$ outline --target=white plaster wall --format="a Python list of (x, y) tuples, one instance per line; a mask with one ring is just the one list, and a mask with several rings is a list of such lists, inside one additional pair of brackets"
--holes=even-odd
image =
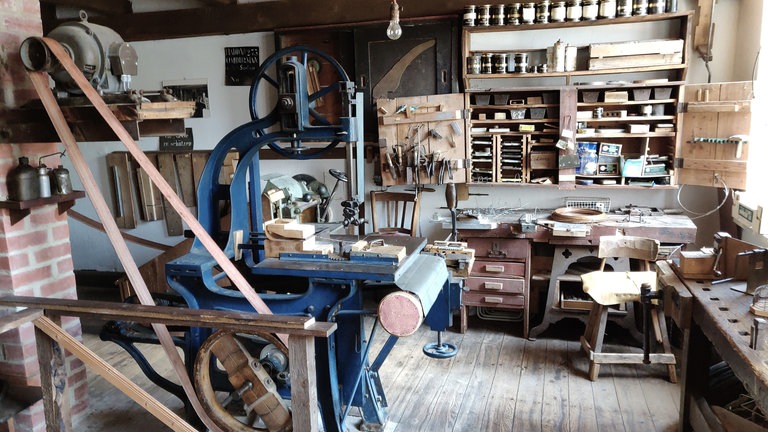
[[(223, 48), (230, 46), (259, 46), (262, 60), (272, 53), (275, 44), (272, 32), (134, 43), (140, 59), (139, 76), (134, 79), (133, 88), (158, 89), (163, 80), (207, 78), (210, 93), (211, 117), (187, 120), (187, 127), (193, 128), (196, 149), (211, 149), (226, 133), (249, 119), (247, 104), (248, 87), (224, 87)], [(461, 202), (460, 207), (503, 207), (554, 208), (560, 206), (566, 196), (605, 196), (610, 198), (614, 207), (631, 204), (676, 209), (678, 192), (673, 190), (585, 190), (565, 191), (537, 188), (472, 186), (471, 193), (488, 193), (484, 196), (471, 197), (469, 202)], [(744, 41), (753, 39), (748, 26), (737, 25), (741, 5), (748, 3), (734, 0), (719, 0), (715, 16), (717, 40), (713, 48), (714, 59), (710, 66), (713, 73), (713, 80), (722, 81), (745, 79), (741, 73), (755, 58), (743, 59), (760, 44), (754, 42), (751, 49)], [(75, 221), (70, 221), (75, 269), (118, 271), (123, 270), (106, 236)], [(273, 172), (287, 174), (306, 173), (323, 180), (332, 188), (333, 182), (326, 174), (329, 168), (343, 169), (342, 161), (263, 161), (262, 174)], [(445, 218), (449, 212), (438, 208), (445, 205), (444, 188), (437, 186), (435, 193), (423, 193), (421, 226), (422, 234), (433, 239), (443, 238), (449, 233), (430, 221), (435, 214)], [(123, 149), (120, 143), (86, 143), (81, 146), (96, 177), (109, 197), (105, 157), (110, 152)], [(683, 203), (692, 210), (704, 212), (716, 206), (720, 198), (713, 188), (685, 187), (681, 194)], [(180, 241), (181, 237), (166, 237), (164, 221), (142, 222), (129, 233), (171, 245)], [(713, 216), (696, 221), (700, 228), (699, 244), (711, 244), (712, 232), (717, 231), (718, 217)], [(693, 83), (706, 82), (707, 76), (703, 63), (692, 56), (688, 81)], [(128, 244), (139, 265), (159, 253), (144, 247)], [(74, 209), (95, 218), (95, 214), (89, 200), (80, 200)], [(140, 140), (139, 145), (146, 151), (157, 150), (157, 137)], [(374, 188), (371, 181), (373, 166), (365, 165), (367, 190)], [(694, 0), (681, 0), (680, 10), (692, 9)], [(81, 188), (77, 176), (73, 171), (73, 182), (76, 188)], [(736, 38), (735, 28), (743, 29)]]

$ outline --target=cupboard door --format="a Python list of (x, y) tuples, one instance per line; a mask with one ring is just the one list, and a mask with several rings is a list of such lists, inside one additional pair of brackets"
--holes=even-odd
[(681, 128), (681, 149), (677, 163), (679, 170), (679, 184), (722, 187), (726, 184), (730, 189), (746, 189), (746, 175), (749, 144), (746, 139), (750, 134), (752, 82), (732, 82), (697, 85), (686, 85)]

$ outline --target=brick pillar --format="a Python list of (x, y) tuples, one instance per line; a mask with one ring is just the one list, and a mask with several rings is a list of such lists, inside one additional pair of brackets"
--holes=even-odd
[[(7, 208), (0, 210), (0, 295), (18, 295), (76, 299), (76, 287), (69, 238), (69, 232), (66, 214), (59, 214), (57, 205), (45, 205), (32, 210), (30, 215), (12, 225)], [(18, 55), (21, 42), (27, 37), (43, 35), (39, 0), (0, 0), (0, 108), (15, 108), (37, 97)], [(31, 385), (39, 385), (40, 381), (33, 326), (29, 323), (18, 330), (0, 335), (0, 373)], [(34, 166), (40, 156), (60, 151), (61, 144), (55, 143), (40, 144), (0, 144), (0, 200), (7, 198), (6, 178), (8, 171), (17, 165), (19, 156), (28, 156)], [(87, 385), (85, 367), (75, 356), (67, 355), (69, 393), (72, 417), (74, 421), (87, 408)], [(42, 402), (15, 416), (16, 429), (20, 431), (45, 431)], [(67, 331), (77, 337), (82, 336), (79, 319), (64, 317), (61, 324)], [(46, 159), (47, 165), (56, 166), (55, 158)], [(1, 309), (0, 314), (6, 314), (9, 310)]]

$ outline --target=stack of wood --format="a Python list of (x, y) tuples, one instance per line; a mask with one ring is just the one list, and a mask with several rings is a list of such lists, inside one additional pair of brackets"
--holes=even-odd
[(316, 242), (315, 237), (315, 229), (314, 225), (308, 224), (302, 224), (292, 219), (275, 219), (264, 223), (264, 228), (267, 239), (265, 242), (265, 256), (268, 258), (279, 258), (280, 253), (301, 253), (328, 254), (333, 253), (333, 245), (329, 243), (324, 243)]

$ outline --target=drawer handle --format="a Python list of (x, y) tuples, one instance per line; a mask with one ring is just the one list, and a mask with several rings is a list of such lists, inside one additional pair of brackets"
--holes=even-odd
[(484, 297), (484, 303), (490, 303), (499, 304), (503, 303), (503, 299), (502, 297), (498, 297), (492, 296), (494, 297), (488, 296)]
[(504, 271), (504, 266), (502, 265), (486, 265), (485, 268), (486, 272), (493, 273), (503, 273)]
[(503, 286), (504, 285), (500, 282), (485, 282), (484, 284), (484, 288), (490, 290), (502, 290)]

